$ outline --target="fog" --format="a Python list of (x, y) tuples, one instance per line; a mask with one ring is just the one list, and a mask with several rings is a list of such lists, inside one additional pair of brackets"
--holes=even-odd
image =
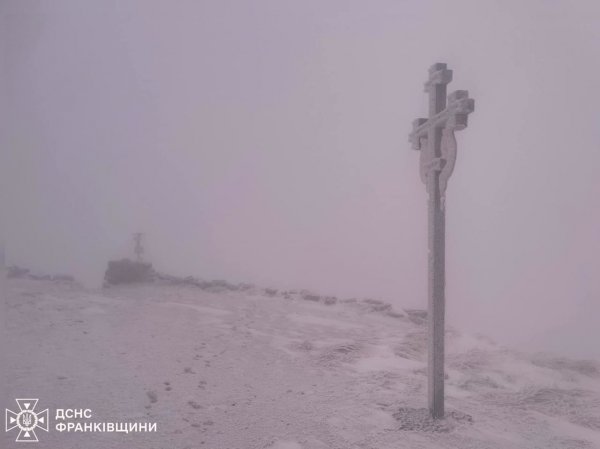
[(600, 6), (599, 2), (383, 1), (56, 1), (5, 1), (1, 2), (0, 117), (2, 230), (7, 262), (50, 273), (71, 273), (91, 288), (100, 286), (107, 260), (132, 255), (132, 233), (145, 233), (147, 259), (163, 272), (283, 288), (304, 288), (338, 296), (382, 298), (398, 306), (425, 307), (427, 300), (427, 195), (419, 177), (418, 156), (407, 141), (413, 119), (427, 114), (424, 84), (430, 64), (445, 61), (455, 74), (448, 90), (467, 89), (477, 104), (467, 129), (458, 133), (458, 161), (447, 191), (447, 311), (449, 324), (470, 332), (482, 332), (508, 345), (600, 358), (600, 282), (598, 258), (600, 251), (600, 120)]

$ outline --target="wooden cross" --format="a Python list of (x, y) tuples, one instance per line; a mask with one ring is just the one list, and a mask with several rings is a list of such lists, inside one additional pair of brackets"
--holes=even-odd
[(425, 84), (425, 90), (429, 95), (429, 119), (420, 118), (413, 121), (413, 130), (409, 138), (413, 148), (420, 151), (420, 174), (429, 194), (428, 209), (428, 264), (429, 268), (428, 285), (428, 403), (430, 412), (433, 418), (442, 418), (444, 414), (444, 345), (445, 309), (445, 193), (448, 180), (452, 173), (456, 158), (456, 146), (455, 131), (464, 129), (467, 125), (468, 114), (474, 111), (474, 100), (469, 98), (467, 91), (458, 90), (449, 95), (446, 102), (446, 86), (452, 79), (452, 71), (443, 63), (435, 63), (429, 70), (429, 79)]

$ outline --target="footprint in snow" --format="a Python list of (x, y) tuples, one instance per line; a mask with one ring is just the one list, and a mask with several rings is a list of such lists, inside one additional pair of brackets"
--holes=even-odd
[(151, 403), (155, 403), (158, 401), (158, 397), (156, 392), (152, 390), (148, 390), (146, 393)]
[(201, 405), (196, 402), (192, 400), (190, 400), (189, 402), (188, 400), (188, 405), (192, 407), (192, 408), (197, 410), (202, 408), (202, 405)]

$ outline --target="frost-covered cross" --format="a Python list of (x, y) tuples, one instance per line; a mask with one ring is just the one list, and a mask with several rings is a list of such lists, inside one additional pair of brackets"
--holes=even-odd
[(428, 262), (429, 268), (428, 291), (428, 403), (430, 412), (433, 418), (442, 418), (444, 414), (444, 345), (445, 309), (445, 193), (448, 180), (453, 170), (456, 158), (456, 146), (455, 131), (464, 129), (467, 125), (468, 114), (474, 111), (474, 100), (469, 98), (467, 91), (458, 90), (446, 97), (446, 86), (452, 79), (452, 71), (443, 63), (436, 63), (429, 70), (429, 79), (425, 84), (425, 90), (429, 95), (429, 118), (418, 118), (413, 123), (413, 129), (409, 139), (414, 150), (420, 150), (420, 174), (429, 194), (428, 209)]

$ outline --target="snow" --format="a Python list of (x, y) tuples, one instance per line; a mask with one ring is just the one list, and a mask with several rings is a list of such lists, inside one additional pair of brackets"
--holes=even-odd
[[(340, 301), (332, 305), (292, 298), (262, 296), (254, 292), (208, 291), (193, 287), (152, 284), (89, 291), (73, 283), (16, 279), (6, 281), (6, 391), (11, 400), (21, 397), (37, 397), (42, 408), (92, 408), (94, 421), (145, 421), (158, 423), (158, 432), (151, 434), (68, 434), (56, 432), (51, 412), (51, 432), (38, 435), (44, 447), (79, 448), (233, 449), (470, 448), (526, 449), (600, 448), (600, 364), (540, 354), (530, 355), (503, 348), (485, 338), (447, 331), (447, 420), (434, 423), (426, 420), (426, 333), (424, 325)], [(12, 432), (4, 434), (2, 447), (19, 447)]]

